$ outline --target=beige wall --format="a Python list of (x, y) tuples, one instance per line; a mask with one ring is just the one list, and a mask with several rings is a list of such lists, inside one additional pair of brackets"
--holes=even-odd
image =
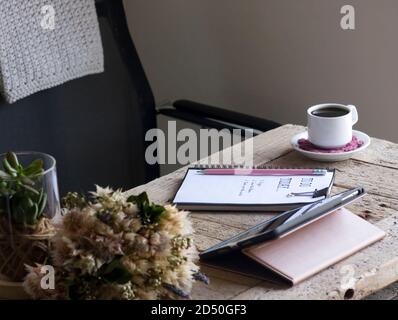
[[(158, 102), (180, 98), (186, 98), (213, 104), (286, 123), (305, 123), (305, 111), (307, 106), (322, 102), (339, 102), (356, 104), (360, 111), (360, 124), (356, 127), (373, 135), (398, 142), (398, 131), (396, 125), (398, 110), (398, 1), (393, 0), (174, 0), (125, 0), (131, 31), (135, 42)], [(340, 27), (340, 7), (345, 4), (355, 5), (357, 29), (353, 31), (343, 31)]]

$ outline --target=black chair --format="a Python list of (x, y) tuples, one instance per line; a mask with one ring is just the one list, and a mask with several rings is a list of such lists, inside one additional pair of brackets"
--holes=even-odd
[(96, 2), (105, 54), (105, 73), (89, 76), (69, 82), (61, 86), (38, 93), (11, 105), (0, 100), (0, 152), (11, 150), (35, 150), (52, 154), (57, 160), (58, 172), (61, 194), (71, 190), (84, 192), (93, 189), (95, 183), (101, 185), (127, 189), (159, 177), (159, 165), (147, 165), (144, 157), (146, 148), (145, 133), (150, 129), (156, 127), (156, 117), (157, 113), (189, 121), (204, 126), (233, 129), (237, 124), (263, 131), (277, 127), (278, 123), (183, 100), (175, 102), (171, 107), (156, 109), (153, 95), (128, 30), (122, 0), (102, 0)]

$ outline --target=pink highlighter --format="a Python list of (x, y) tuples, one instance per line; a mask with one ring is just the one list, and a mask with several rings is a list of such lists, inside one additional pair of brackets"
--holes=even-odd
[(204, 169), (201, 174), (208, 175), (236, 175), (259, 176), (299, 176), (303, 175), (304, 176), (315, 176), (326, 175), (327, 170), (323, 169), (251, 169), (239, 168), (233, 169)]

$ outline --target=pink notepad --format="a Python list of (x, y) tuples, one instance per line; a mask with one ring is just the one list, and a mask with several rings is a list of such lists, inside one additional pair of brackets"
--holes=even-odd
[(287, 280), (292, 284), (296, 284), (381, 239), (385, 236), (385, 232), (349, 211), (345, 209), (341, 209), (333, 213), (326, 216), (282, 238), (243, 250), (243, 253), (263, 266), (273, 271)]

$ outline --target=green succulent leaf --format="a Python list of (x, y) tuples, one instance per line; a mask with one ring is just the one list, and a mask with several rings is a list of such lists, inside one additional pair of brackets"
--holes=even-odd
[(23, 188), (37, 195), (39, 195), (39, 191), (38, 191), (32, 187), (28, 185), (24, 184), (20, 184), (22, 188)]
[(35, 159), (30, 165), (23, 169), (23, 173), (24, 175), (29, 177), (30, 176), (38, 175), (43, 172), (43, 160), (41, 159)]
[(39, 202), (39, 213), (38, 211), (39, 218), (43, 215), (45, 208), (47, 204), (47, 198), (48, 198), (47, 194), (42, 191), (42, 197), (40, 201)]
[(21, 176), (20, 179), (23, 184), (32, 186), (36, 183), (33, 180), (25, 176)]
[(17, 156), (14, 152), (8, 152), (6, 156), (6, 159), (9, 165), (16, 170), (20, 167), (19, 162)]
[(0, 181), (3, 180), (10, 180), (11, 178), (11, 176), (9, 174), (2, 170), (0, 170)]
[(3, 164), (4, 170), (5, 170), (7, 174), (11, 175), (12, 177), (16, 177), (18, 175), (18, 171), (14, 168), (11, 165), (7, 160), (8, 159), (3, 159)]
[(27, 217), (27, 222), (25, 222), (29, 225), (35, 225), (37, 223), (39, 212), (39, 208), (37, 203), (34, 203), (34, 204), (29, 215)]
[(28, 209), (33, 207), (35, 203), (29, 196), (24, 196), (26, 197), (22, 197), (20, 198), (22, 199), (18, 200), (22, 207)]

